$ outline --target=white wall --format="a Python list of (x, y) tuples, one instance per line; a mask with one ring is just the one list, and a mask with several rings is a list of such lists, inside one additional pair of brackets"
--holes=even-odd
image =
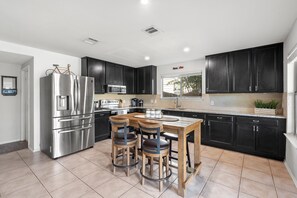
[(62, 66), (66, 66), (68, 64), (72, 65), (71, 70), (76, 74), (80, 75), (81, 71), (81, 60), (79, 57), (75, 57), (67, 55), (56, 53), (53, 52), (16, 44), (3, 41), (0, 41), (0, 51), (9, 52), (13, 53), (26, 55), (34, 57), (33, 74), (32, 88), (33, 94), (32, 101), (34, 105), (33, 106), (34, 112), (33, 110), (34, 118), (33, 116), (34, 122), (33, 128), (34, 138), (34, 151), (40, 150), (40, 93), (40, 85), (39, 81), (40, 77), (44, 76), (46, 69), (51, 68), (53, 64), (58, 64)]
[[(160, 94), (161, 94), (161, 77), (165, 75), (176, 75), (180, 74), (193, 73), (202, 72), (202, 80), (203, 78), (202, 87), (202, 93), (205, 93), (205, 59), (200, 59), (196, 60), (188, 61), (186, 62), (176, 63), (165, 65), (161, 65), (157, 67), (157, 93)], [(184, 68), (182, 69), (174, 70), (171, 68), (176, 67), (180, 67), (178, 66), (183, 66)]]
[(10, 142), (19, 141), (20, 139), (20, 117), (21, 119), (20, 112), (20, 89), (21, 85), (20, 84), (20, 80), (21, 66), (19, 65), (4, 63), (0, 63), (0, 76), (16, 76), (17, 78), (17, 84), (18, 92), (16, 96), (3, 96), (1, 93), (0, 96), (0, 144), (8, 143)]
[[(297, 45), (297, 21), (295, 21), (295, 23), (292, 28), (292, 29), (284, 43), (284, 65), (285, 69), (284, 70), (285, 76), (284, 81), (285, 87), (285, 91), (286, 93), (289, 87), (289, 91), (291, 91), (295, 87), (290, 84), (289, 86), (288, 83), (293, 83), (293, 80), (294, 76), (288, 76), (289, 72), (291, 73), (294, 72), (292, 68), (287, 69), (287, 65), (288, 63), (287, 58), (290, 53)], [(287, 139), (286, 144), (287, 142), (286, 149), (286, 163), (290, 173), (291, 173), (294, 178), (294, 181), (296, 181), (297, 175), (296, 162), (297, 164), (297, 148)], [(287, 132), (292, 132), (292, 125), (295, 121), (293, 120), (294, 116), (293, 115), (294, 111), (291, 110), (295, 107), (292, 104), (293, 100), (292, 99), (292, 94), (288, 92), (287, 109), (288, 109), (287, 116)]]

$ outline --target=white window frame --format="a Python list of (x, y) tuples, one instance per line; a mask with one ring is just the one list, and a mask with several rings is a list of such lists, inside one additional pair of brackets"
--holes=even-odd
[[(176, 98), (187, 99), (192, 99), (196, 100), (194, 99), (200, 99), (198, 100), (202, 99), (202, 96), (186, 96), (170, 97), (164, 97), (163, 94), (163, 79), (166, 78), (172, 78), (176, 77), (181, 78), (181, 77), (197, 75), (201, 75), (201, 82), (202, 80), (201, 85), (201, 89), (203, 89), (203, 75), (202, 71), (198, 72), (192, 73), (176, 74), (166, 75), (161, 75), (161, 99), (168, 100), (175, 100)], [(181, 91), (182, 93), (182, 88)], [(181, 92), (180, 94), (182, 94)]]

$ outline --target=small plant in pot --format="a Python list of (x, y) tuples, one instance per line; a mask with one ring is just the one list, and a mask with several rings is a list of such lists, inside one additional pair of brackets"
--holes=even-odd
[(279, 109), (277, 109), (277, 107), (279, 103), (279, 102), (275, 100), (271, 100), (270, 102), (264, 102), (261, 100), (257, 100), (254, 102), (255, 106), (255, 114), (262, 114), (275, 115), (279, 113)]

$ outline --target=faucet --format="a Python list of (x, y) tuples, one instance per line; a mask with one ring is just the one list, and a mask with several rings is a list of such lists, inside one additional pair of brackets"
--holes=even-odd
[(175, 102), (174, 100), (175, 108), (180, 108), (181, 106), (179, 103), (179, 98), (177, 96)]

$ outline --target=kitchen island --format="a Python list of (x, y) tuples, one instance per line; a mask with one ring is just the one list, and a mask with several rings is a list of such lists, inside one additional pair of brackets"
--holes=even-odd
[[(183, 197), (185, 196), (187, 184), (189, 183), (194, 176), (198, 174), (201, 168), (200, 152), (201, 134), (201, 124), (203, 121), (202, 119), (198, 119), (182, 117), (175, 117), (179, 120), (172, 122), (160, 121), (163, 125), (164, 131), (171, 133), (178, 134), (178, 194)], [(194, 130), (194, 167), (191, 171), (191, 175), (187, 176), (186, 155), (186, 147), (187, 135)], [(145, 115), (142, 113), (133, 113), (129, 114), (121, 115), (116, 115), (116, 117), (127, 118), (130, 122), (130, 126), (137, 128), (139, 128), (138, 121), (149, 121), (149, 118), (140, 118), (139, 114), (140, 115)]]

